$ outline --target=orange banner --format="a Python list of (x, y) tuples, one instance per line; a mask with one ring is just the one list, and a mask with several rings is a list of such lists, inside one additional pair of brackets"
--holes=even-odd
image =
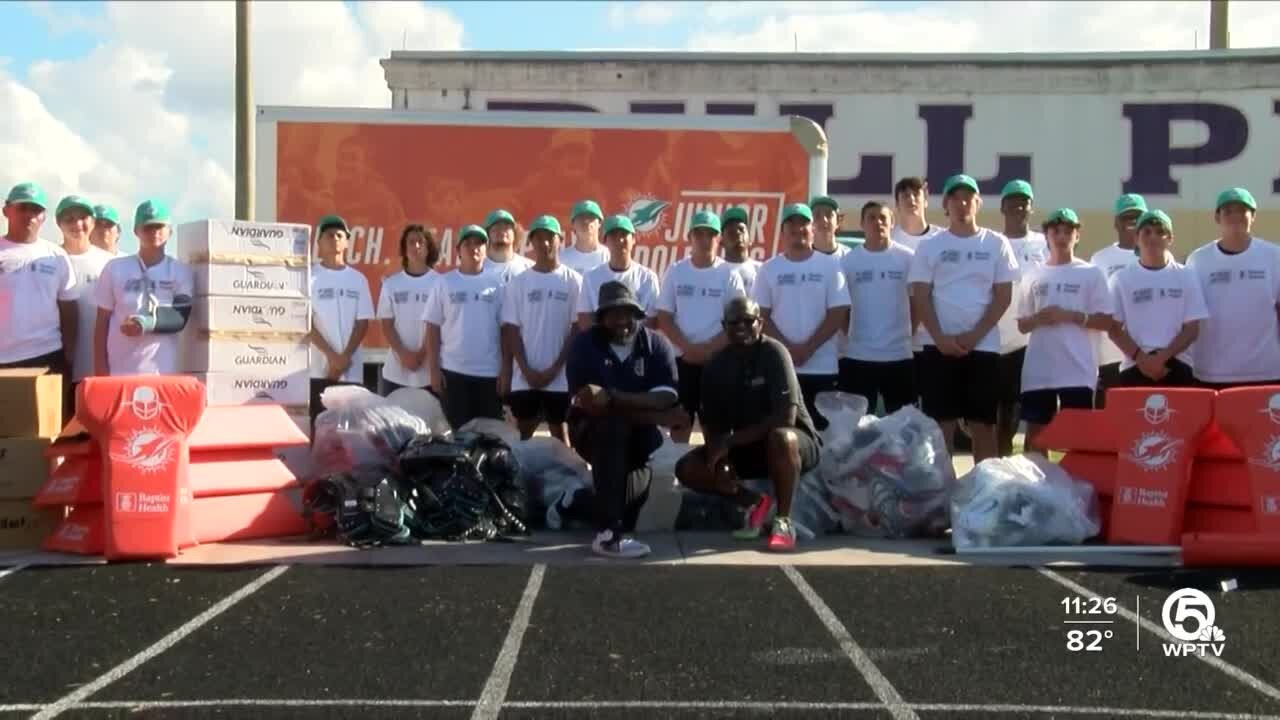
[[(745, 206), (751, 218), (751, 255), (762, 260), (777, 253), (779, 214), (784, 203), (806, 200), (809, 157), (789, 132), (710, 131), (282, 122), (277, 126), (276, 221), (312, 224), (322, 215), (337, 212), (351, 225), (353, 237), (347, 260), (368, 276), (376, 302), (382, 278), (399, 271), (399, 237), (405, 223), (421, 223), (434, 229), (442, 244), (442, 266), (452, 265), (454, 239), (462, 225), (481, 224), (492, 209), (505, 207), (523, 224), (543, 213), (556, 215), (569, 233), (569, 212), (576, 200), (596, 199), (606, 214), (629, 213), (637, 228), (636, 259), (660, 274), (686, 252), (685, 234), (692, 215), (703, 208), (719, 212), (731, 206)], [(386, 347), (376, 329), (365, 343), (372, 347)]]

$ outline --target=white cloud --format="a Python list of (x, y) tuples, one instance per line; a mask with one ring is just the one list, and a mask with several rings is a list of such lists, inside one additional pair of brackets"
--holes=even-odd
[(609, 9), (608, 18), (610, 26), (615, 29), (624, 29), (630, 26), (639, 25), (651, 27), (666, 25), (683, 12), (684, 8), (678, 3), (649, 1), (613, 3)]
[[(1208, 45), (1208, 3), (1197, 0), (1175, 1), (1151, 2), (955, 2), (920, 4), (874, 3), (712, 3), (703, 11), (708, 20), (732, 26), (690, 36), (689, 48), (699, 50), (835, 52), (1025, 52), (1128, 51), (1190, 49)], [(1231, 47), (1263, 47), (1275, 44), (1274, 27), (1280, 27), (1280, 2), (1252, 2), (1231, 4)]]
[[(234, 208), (234, 2), (114, 3), (106, 4), (104, 18), (88, 19), (71, 3), (37, 3), (33, 7), (54, 31), (92, 26), (101, 43), (79, 59), (33, 62), (25, 84), (0, 65), (0, 156), (4, 157), (4, 187), (32, 178), (44, 185), (52, 199), (74, 192), (116, 205), (124, 215), (144, 197), (157, 196), (171, 201), (179, 218), (230, 217)], [(252, 3), (254, 95), (256, 104), (390, 107), (390, 96), (379, 60), (406, 41), (415, 49), (459, 49), (464, 28), (451, 13), (418, 2), (300, 3)], [(44, 235), (58, 235), (49, 222)]]

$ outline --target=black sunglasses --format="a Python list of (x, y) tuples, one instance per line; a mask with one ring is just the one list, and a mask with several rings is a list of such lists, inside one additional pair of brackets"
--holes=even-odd
[(760, 317), (752, 315), (723, 321), (723, 325), (728, 326), (741, 326), (754, 324)]

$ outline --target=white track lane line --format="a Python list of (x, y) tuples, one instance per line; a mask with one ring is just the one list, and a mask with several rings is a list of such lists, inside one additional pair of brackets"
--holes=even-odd
[[(1194, 657), (1258, 692), (1274, 700), (1280, 701), (1280, 690), (1257, 677), (1213, 655), (1195, 655)], [(1167, 633), (1163, 628), (1148, 620), (1137, 615), (1121, 604), (1117, 604), (1117, 613), (1126, 619), (1151, 633), (1164, 642), (1171, 643), (1180, 642)], [(1102, 601), (1101, 595), (1047, 568), (1037, 568), (1038, 573), (1078, 594)]]
[(502, 708), (517, 661), (523, 638), (529, 626), (532, 610), (543, 581), (546, 568), (545, 564), (534, 565), (505, 639), (482, 691), (480, 699), (471, 716), (472, 720), (497, 720)]
[(20, 564), (0, 569), (0, 580), (10, 575), (18, 573), (28, 566), (24, 564)]
[(800, 593), (839, 645), (844, 654), (849, 658), (876, 695), (896, 720), (918, 720), (919, 716), (904, 701), (902, 697), (851, 635), (844, 625), (794, 566), (784, 565), (782, 570)]
[[(574, 711), (627, 710), (705, 710), (769, 712), (794, 711), (887, 710), (886, 705), (875, 702), (661, 701), (513, 701), (503, 703), (503, 708)], [(414, 708), (473, 707), (478, 701), (466, 700), (333, 699), (329, 700), (299, 699), (239, 699), (82, 702), (74, 709), (97, 710), (131, 710), (253, 708)], [(1280, 720), (1280, 715), (1138, 708), (1043, 705), (913, 703), (905, 706), (917, 711), (965, 713), (984, 715), (1011, 714), (1084, 715), (1120, 718), (1142, 718), (1204, 720)], [(37, 704), (0, 705), (0, 712), (34, 711), (47, 706)]]
[(241, 601), (250, 596), (288, 570), (288, 566), (281, 565), (273, 568), (201, 613), (154, 644), (86, 684), (48, 705), (31, 720), (46, 720), (57, 716), (83, 701), (110, 684), (122, 678), (146, 662), (161, 654)]

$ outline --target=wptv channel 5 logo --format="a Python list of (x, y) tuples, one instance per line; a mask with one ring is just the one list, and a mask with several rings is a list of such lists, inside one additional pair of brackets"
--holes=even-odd
[(1183, 588), (1172, 593), (1163, 604), (1161, 618), (1165, 631), (1178, 642), (1161, 644), (1166, 657), (1216, 656), (1221, 657), (1225, 647), (1225, 633), (1216, 624), (1216, 609), (1213, 602), (1205, 592), (1191, 588)]

